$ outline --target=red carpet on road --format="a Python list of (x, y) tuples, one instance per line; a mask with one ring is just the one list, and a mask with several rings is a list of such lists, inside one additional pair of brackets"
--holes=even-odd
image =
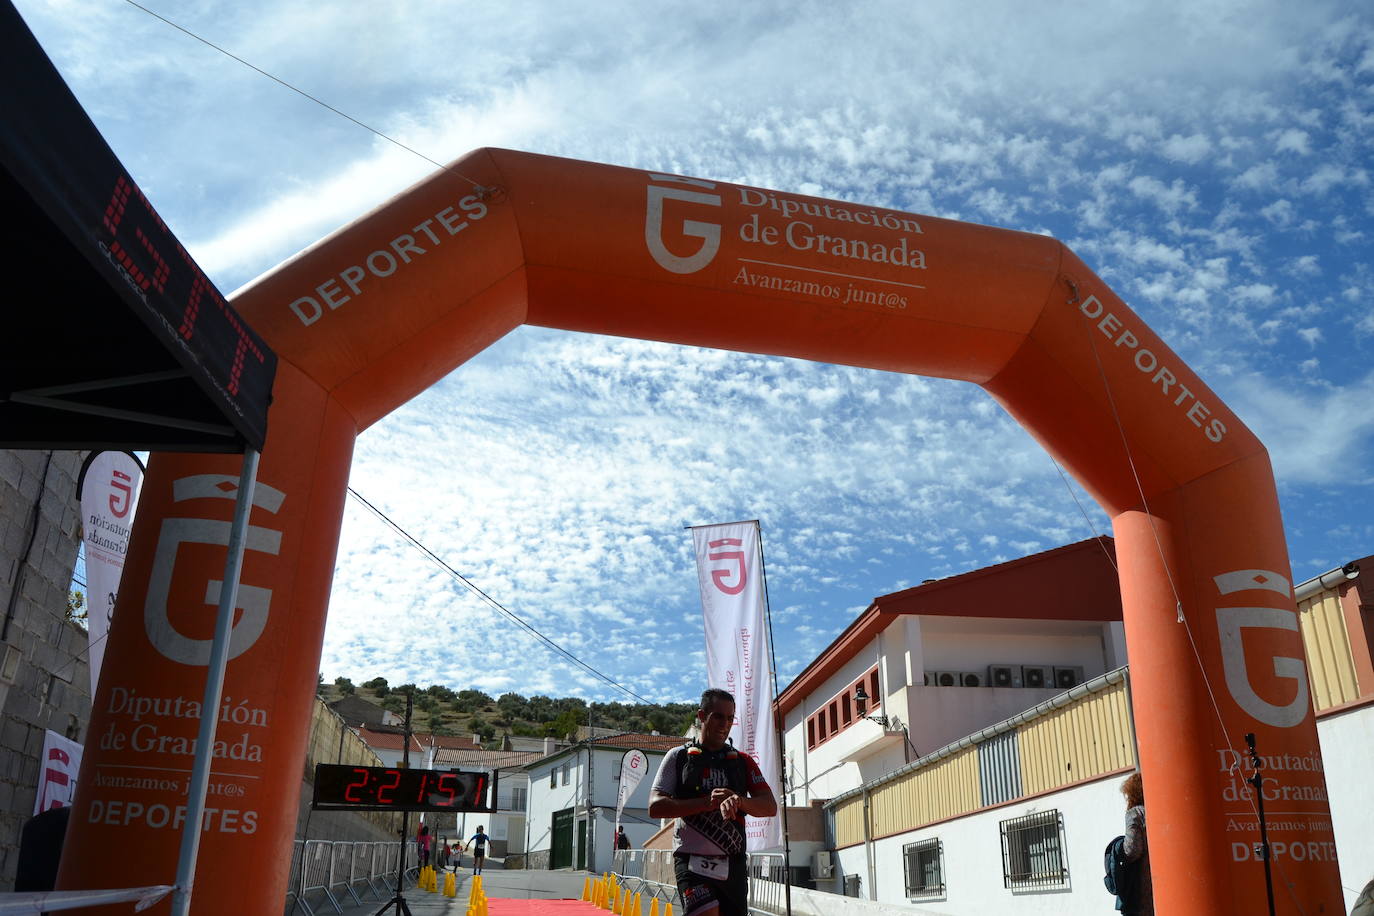
[(580, 900), (566, 899), (507, 899), (491, 897), (487, 900), (489, 916), (588, 916), (598, 910), (592, 903)]

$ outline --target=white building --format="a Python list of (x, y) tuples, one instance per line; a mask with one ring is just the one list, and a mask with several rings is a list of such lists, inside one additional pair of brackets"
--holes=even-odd
[(1036, 705), (1067, 687), (1126, 664), (1121, 606), (1110, 538), (1092, 539), (878, 598), (780, 694), (777, 704), (784, 717), (788, 805), (797, 806), (832, 797), (885, 774), (952, 741)]
[[(1123, 829), (1120, 783), (1137, 765), (1115, 574), (1105, 577), (1087, 549), (1103, 550), (1092, 540), (880, 598), (778, 698), (786, 714), (790, 793), (796, 802), (825, 797), (830, 850), (813, 858), (818, 888), (950, 916), (1005, 911), (1076, 916), (1109, 912), (1112, 901), (1101, 885), (1103, 846)], [(1373, 556), (1295, 588), (1347, 908), (1374, 873), (1374, 844), (1367, 839), (1374, 819), (1374, 784), (1366, 776), (1374, 748), (1374, 563)], [(938, 687), (926, 685), (930, 673), (1005, 675), (1006, 668), (1021, 667), (1022, 687)], [(1048, 675), (1082, 682), (1068, 691), (1025, 686), (1027, 671)], [(856, 699), (859, 686), (870, 700), (862, 717)], [(1368, 566), (1368, 579), (1350, 576), (1357, 563)]]
[(628, 733), (589, 740), (542, 757), (526, 767), (529, 778), (528, 856), (529, 868), (575, 868), (599, 872), (611, 869), (621, 763), (628, 750), (641, 750), (648, 758), (647, 774), (631, 795), (621, 816), (621, 823), (633, 847), (641, 847), (660, 827), (659, 821), (647, 815), (650, 788), (666, 751), (685, 742), (681, 737)]

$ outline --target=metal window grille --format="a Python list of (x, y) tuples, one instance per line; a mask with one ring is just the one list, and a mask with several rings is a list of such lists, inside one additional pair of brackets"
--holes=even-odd
[(906, 877), (906, 891), (908, 898), (923, 898), (943, 895), (945, 891), (943, 868), (942, 844), (938, 837), (905, 845), (903, 849)]
[(1005, 886), (1014, 889), (1064, 886), (1068, 879), (1068, 871), (1063, 846), (1061, 813), (1056, 809), (1000, 822)]

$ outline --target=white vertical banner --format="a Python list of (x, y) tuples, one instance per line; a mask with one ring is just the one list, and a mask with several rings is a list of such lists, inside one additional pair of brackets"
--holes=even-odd
[(637, 749), (626, 752), (622, 759), (621, 764), (615, 823), (617, 835), (620, 829), (622, 813), (628, 801), (644, 777), (647, 771), (647, 757), (643, 751)]
[(33, 813), (36, 815), (51, 808), (70, 807), (83, 753), (83, 746), (51, 730), (47, 730), (41, 754), (38, 783)]
[(91, 683), (91, 696), (95, 696), (105, 643), (127, 551), (143, 471), (134, 457), (126, 452), (104, 451), (92, 456), (85, 466), (80, 484), (87, 595), (88, 655)]
[[(773, 684), (768, 644), (759, 528), (757, 522), (753, 521), (692, 528), (705, 625), (708, 686), (729, 691), (736, 699), (736, 720), (730, 736), (736, 748), (754, 757), (781, 805), (783, 797), (778, 781), (780, 771), (776, 732), (772, 718)], [(748, 818), (745, 826), (749, 851), (782, 848), (781, 817), (776, 815), (770, 818)]]

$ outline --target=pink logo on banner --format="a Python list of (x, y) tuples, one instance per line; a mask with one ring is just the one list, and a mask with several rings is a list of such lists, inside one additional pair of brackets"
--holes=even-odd
[(70, 806), (80, 765), (83, 750), (82, 746), (48, 729), (41, 755), (42, 769), (34, 806), (34, 815), (53, 808)]
[(114, 516), (118, 518), (124, 518), (129, 512), (133, 504), (132, 497), (132, 477), (128, 474), (118, 470), (113, 470), (110, 483), (111, 489), (109, 496), (109, 507)]
[[(745, 570), (745, 555), (742, 549), (709, 553), (707, 558), (712, 561), (726, 560), (733, 561), (734, 568), (716, 568), (711, 570), (712, 581), (719, 590), (728, 595), (739, 595), (747, 585), (747, 576)], [(725, 538), (709, 542), (708, 546), (713, 549), (725, 546), (741, 547), (743, 540), (736, 538)], [(735, 585), (727, 585), (725, 579), (732, 575), (738, 580)]]

